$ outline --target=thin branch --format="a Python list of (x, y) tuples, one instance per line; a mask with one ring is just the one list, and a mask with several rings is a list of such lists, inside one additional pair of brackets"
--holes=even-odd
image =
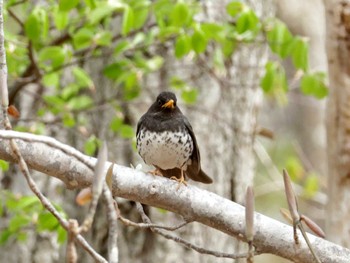
[(166, 230), (170, 231), (174, 231), (179, 229), (190, 223), (191, 222), (186, 221), (174, 226), (165, 226), (157, 224), (151, 223), (137, 223), (130, 220), (121, 216), (120, 210), (119, 210), (117, 202), (115, 202), (114, 205), (117, 212), (118, 219), (125, 225), (127, 226), (131, 226), (142, 229), (157, 228)]
[(66, 258), (66, 262), (69, 263), (76, 263), (77, 261), (77, 253), (75, 244), (74, 239), (75, 235), (78, 233), (78, 223), (76, 220), (70, 219), (69, 222), (68, 240), (67, 245)]
[[(247, 253), (235, 254), (214, 251), (199, 247), (181, 238), (167, 233), (163, 230), (155, 228), (151, 228), (152, 231), (166, 238), (174, 241), (190, 249), (197, 251), (198, 253), (210, 255), (221, 258), (233, 258), (231, 259), (247, 258), (248, 254)], [(137, 202), (136, 203), (137, 211), (138, 211), (141, 217), (144, 222), (150, 224), (152, 223), (150, 219), (145, 213), (141, 204)]]
[(93, 222), (94, 217), (96, 210), (99, 198), (102, 192), (106, 175), (104, 171), (104, 168), (107, 161), (107, 147), (105, 142), (103, 142), (103, 144), (99, 152), (97, 161), (94, 172), (94, 181), (92, 187), (92, 198), (88, 212), (80, 230), (85, 232), (89, 230)]
[(108, 236), (108, 258), (110, 263), (118, 263), (119, 252), (118, 250), (117, 241), (118, 237), (117, 224), (117, 218), (118, 220), (117, 212), (114, 206), (115, 201), (114, 200), (110, 190), (109, 189), (106, 183), (103, 188), (103, 195), (106, 202), (107, 208), (107, 214), (109, 231)]
[[(44, 207), (57, 219), (61, 226), (65, 228), (69, 233), (70, 229), (70, 225), (61, 215), (55, 208), (47, 198), (43, 195), (33, 179), (30, 174), (27, 164), (24, 159), (21, 153), (15, 140), (13, 137), (10, 141), (10, 147), (15, 159), (19, 166), (20, 170), (24, 176), (29, 186), (32, 191), (38, 198)], [(4, 43), (3, 16), (3, 2), (4, 1), (0, 0), (0, 83), (1, 97), (2, 95), (1, 106), (3, 115), (4, 125), (6, 129), (11, 130), (12, 128), (7, 112), (8, 104), (8, 95), (7, 76), (7, 72), (6, 55)], [(83, 246), (97, 262), (105, 262), (107, 261), (96, 252), (87, 243), (83, 237), (79, 235), (79, 239), (77, 235), (76, 238), (80, 244), (84, 239)]]
[[(191, 184), (176, 191), (177, 183), (166, 178), (154, 177), (139, 170), (115, 164), (113, 170), (112, 195), (168, 210), (182, 216), (187, 220), (195, 221), (239, 239), (244, 240), (244, 208), (237, 204), (214, 193), (196, 187)], [(12, 131), (0, 130), (0, 159), (12, 162), (16, 162), (10, 147), (10, 138), (15, 139), (25, 160), (31, 168), (57, 178), (65, 183), (70, 189), (81, 189), (91, 186), (93, 179), (93, 171), (86, 164), (94, 168), (97, 159), (85, 155), (79, 152), (72, 147), (65, 145), (50, 137)], [(254, 220), (255, 229), (254, 244), (257, 253), (271, 253), (292, 260), (300, 262), (314, 262), (304, 239), (300, 240), (299, 246), (295, 246), (292, 234), (292, 227), (272, 219), (259, 213), (255, 213)], [(307, 233), (315, 251), (322, 261), (336, 263), (347, 262), (350, 257), (350, 250)], [(58, 148), (50, 146), (45, 142), (50, 142)], [(79, 158), (72, 158), (72, 155), (64, 152), (72, 153)], [(111, 163), (107, 163), (105, 169), (107, 170)], [(46, 158), (53, 155), (55, 158)], [(80, 163), (79, 159), (85, 160)]]
[(24, 28), (24, 24), (14, 12), (9, 8), (7, 10), (10, 16), (19, 24), (22, 29)]

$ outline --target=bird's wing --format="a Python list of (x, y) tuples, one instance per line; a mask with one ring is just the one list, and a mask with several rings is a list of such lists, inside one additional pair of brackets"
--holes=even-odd
[(142, 123), (144, 119), (144, 114), (139, 120), (137, 124), (136, 136), (137, 136), (140, 130), (141, 123)]
[(187, 176), (193, 180), (209, 184), (213, 182), (213, 180), (207, 175), (205, 173), (201, 168), (200, 159), (200, 154), (198, 145), (193, 130), (193, 128), (185, 116), (184, 121), (185, 125), (192, 139), (193, 143), (193, 152), (191, 158), (191, 163), (187, 168), (186, 172)]
[(193, 142), (193, 152), (191, 158), (191, 162), (192, 160), (191, 166), (195, 167), (197, 169), (196, 173), (198, 173), (200, 169), (200, 156), (199, 149), (197, 143), (196, 138), (194, 134), (193, 129), (187, 118), (184, 115), (184, 122), (185, 126), (191, 137)]

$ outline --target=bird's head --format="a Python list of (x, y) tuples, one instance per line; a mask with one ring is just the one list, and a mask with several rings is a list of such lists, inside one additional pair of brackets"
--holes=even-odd
[(175, 109), (176, 107), (177, 99), (174, 93), (170, 92), (161, 92), (158, 96), (154, 105), (155, 105), (158, 111), (171, 111)]

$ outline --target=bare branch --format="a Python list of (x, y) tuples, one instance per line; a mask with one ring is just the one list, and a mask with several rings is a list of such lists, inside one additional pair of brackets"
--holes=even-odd
[[(166, 178), (152, 176), (141, 171), (118, 165), (114, 165), (113, 173), (112, 192), (113, 196), (117, 196), (168, 210), (183, 216), (187, 221), (196, 221), (240, 239), (244, 239), (244, 208), (236, 203), (212, 193), (193, 186), (191, 184), (176, 191), (177, 183)], [(31, 168), (55, 177), (63, 181), (70, 188), (81, 189), (91, 186), (93, 179), (93, 172), (90, 167), (94, 167), (96, 159), (84, 155), (73, 148), (63, 144), (52, 138), (25, 133), (10, 131), (0, 130), (0, 159), (12, 162), (16, 162), (10, 147), (10, 139), (15, 138), (24, 159)], [(254, 245), (258, 253), (270, 253), (299, 262), (312, 262), (313, 258), (304, 240), (300, 240), (299, 246), (295, 247), (293, 237), (289, 234), (293, 231), (289, 226), (258, 213), (254, 213), (255, 225)], [(308, 235), (312, 246), (322, 262), (347, 262), (350, 257), (350, 250), (309, 234)], [(107, 171), (111, 163), (106, 163), (105, 170)]]
[(165, 226), (157, 224), (151, 223), (137, 223), (123, 217), (120, 213), (117, 202), (114, 203), (118, 216), (118, 219), (124, 224), (128, 226), (131, 226), (142, 229), (154, 228), (165, 229), (163, 230), (173, 231), (181, 228), (186, 225), (190, 223), (190, 222), (185, 221), (175, 226)]
[(70, 219), (68, 222), (68, 229), (69, 227), (68, 234), (68, 239), (66, 257), (66, 262), (69, 263), (76, 263), (77, 261), (77, 254), (74, 238), (78, 232), (78, 223), (76, 220)]
[(249, 247), (247, 261), (248, 263), (252, 263), (254, 260), (254, 248), (253, 244), (254, 234), (254, 206), (255, 208), (254, 201), (254, 195), (252, 187), (248, 187), (246, 193), (246, 204), (245, 215), (246, 221), (245, 219), (246, 225), (246, 230), (245, 232)]
[[(240, 254), (235, 254), (220, 252), (205, 249), (197, 246), (179, 237), (167, 233), (163, 230), (155, 228), (151, 228), (152, 231), (166, 238), (174, 241), (181, 244), (190, 249), (192, 249), (198, 252), (198, 253), (212, 255), (216, 257), (227, 258), (237, 259), (241, 258), (245, 258), (248, 256), (246, 253)], [(141, 204), (137, 202), (136, 204), (137, 210), (141, 216), (142, 220), (146, 223), (150, 224), (152, 223), (148, 216), (145, 214), (143, 208)]]
[(112, 263), (118, 263), (119, 251), (118, 252), (117, 240), (118, 236), (117, 227), (117, 218), (118, 220), (117, 212), (114, 206), (115, 201), (114, 200), (110, 190), (107, 185), (106, 183), (103, 188), (103, 194), (104, 198), (106, 201), (107, 209), (108, 225), (109, 229), (108, 242), (108, 252), (109, 262)]
[(94, 179), (92, 187), (92, 201), (91, 201), (88, 213), (81, 227), (81, 231), (85, 231), (86, 232), (91, 227), (96, 210), (96, 209), (100, 195), (101, 195), (105, 180), (106, 172), (105, 174), (104, 167), (105, 165), (108, 157), (107, 156), (107, 147), (105, 142), (103, 142), (103, 144), (99, 152), (97, 161), (94, 172)]

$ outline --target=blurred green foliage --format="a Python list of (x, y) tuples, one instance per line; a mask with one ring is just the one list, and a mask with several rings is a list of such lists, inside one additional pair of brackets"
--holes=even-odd
[[(12, 0), (6, 2), (5, 22), (7, 59), (10, 79), (15, 82), (25, 77), (45, 88), (38, 101), (37, 119), (40, 121), (48, 112), (56, 117), (56, 121), (68, 128), (74, 128), (82, 126), (89, 121), (81, 112), (94, 108), (99, 103), (94, 97), (96, 90), (103, 88), (95, 84), (83, 67), (85, 62), (104, 57), (110, 57), (110, 62), (103, 67), (102, 74), (113, 82), (119, 97), (112, 97), (102, 103), (114, 103), (117, 117), (120, 112), (120, 103), (133, 100), (139, 96), (142, 88), (142, 78), (148, 74), (159, 71), (164, 65), (164, 59), (154, 51), (156, 47), (166, 45), (178, 60), (190, 55), (192, 60), (200, 56), (206, 56), (207, 64), (215, 70), (223, 70), (226, 62), (239, 46), (262, 41), (269, 44), (270, 50), (280, 58), (267, 63), (265, 74), (261, 81), (261, 87), (265, 93), (271, 95), (281, 102), (286, 103), (286, 95), (288, 84), (281, 60), (290, 58), (296, 70), (301, 72), (301, 90), (304, 94), (322, 98), (328, 94), (324, 74), (317, 72), (310, 72), (308, 62), (308, 43), (306, 39), (292, 34), (284, 23), (274, 18), (260, 20), (252, 9), (241, 1), (232, 1), (226, 6), (227, 18), (217, 22), (206, 22), (196, 18), (203, 10), (200, 2), (192, 0), (188, 1), (178, 0), (116, 0), (112, 1), (102, 0), (74, 0), (46, 1), (33, 5), (31, 1), (18, 1)], [(198, 88), (191, 85), (189, 81), (174, 75), (168, 85), (179, 90), (185, 103), (192, 104), (197, 100)], [(128, 123), (117, 125), (113, 118), (110, 128), (116, 135), (126, 139), (131, 139), (131, 128)], [(68, 67), (73, 76), (68, 81), (61, 76)]]
[[(36, 96), (36, 123), (28, 127), (22, 124), (15, 130), (45, 133), (44, 117), (49, 114), (55, 117), (55, 123), (71, 129), (84, 130), (85, 141), (84, 152), (90, 155), (95, 154), (100, 142), (96, 135), (86, 127), (90, 120), (88, 114), (82, 114), (107, 102), (115, 108), (115, 114), (108, 127), (115, 135), (128, 140), (134, 139), (134, 128), (125, 120), (122, 104), (140, 97), (144, 77), (150, 74), (161, 70), (165, 62), (163, 57), (157, 53), (158, 47), (165, 47), (177, 60), (205, 58), (206, 65), (212, 68), (212, 72), (222, 71), (232, 55), (240, 45), (267, 43), (272, 53), (276, 55), (275, 59), (266, 63), (265, 74), (261, 80), (262, 91), (285, 104), (288, 85), (285, 71), (281, 64), (283, 60), (290, 59), (296, 70), (301, 73), (301, 93), (323, 99), (328, 93), (323, 72), (310, 72), (308, 61), (308, 39), (293, 35), (284, 23), (274, 18), (260, 20), (255, 12), (245, 3), (238, 1), (232, 1), (226, 6), (227, 17), (217, 22), (202, 21), (197, 15), (203, 12), (200, 1), (190, 0), (67, 0), (34, 2), (28, 1), (9, 0), (5, 2), (5, 41), (10, 84), (20, 91), (11, 93), (10, 101), (14, 101), (21, 90), (31, 83), (39, 84), (44, 90)], [(59, 240), (63, 242), (65, 233), (52, 216), (43, 209), (35, 197), (18, 197), (2, 190), (0, 215), (9, 217), (8, 228), (1, 231), (0, 242), (4, 243), (11, 239), (26, 240), (25, 228), (36, 227), (38, 231), (57, 231)], [(119, 96), (113, 96), (98, 101), (95, 95), (97, 89), (104, 89), (99, 83), (95, 83), (89, 74), (84, 68), (84, 64), (102, 58), (110, 58), (99, 73), (114, 84), (115, 92)], [(175, 75), (169, 77), (168, 86), (179, 91), (184, 102), (190, 104), (196, 103), (200, 87), (194, 87), (190, 81)], [(300, 180), (300, 174), (305, 174), (299, 160), (289, 156), (284, 162), (294, 180)], [(307, 192), (312, 194), (317, 188), (317, 178), (311, 175), (302, 179)], [(0, 161), (0, 169), (7, 171), (8, 163)], [(63, 78), (63, 74), (68, 72), (70, 78)]]
[[(27, 239), (29, 230), (34, 230), (39, 233), (42, 232), (53, 232), (57, 234), (57, 240), (59, 243), (63, 243), (67, 237), (66, 231), (61, 226), (54, 216), (44, 208), (36, 196), (23, 196), (17, 195), (5, 190), (0, 190), (0, 215), (3, 223), (0, 230), (0, 245), (2, 245), (12, 241), (16, 241), (25, 242)], [(60, 214), (61, 213), (62, 217), (67, 218), (60, 206), (54, 205)]]

